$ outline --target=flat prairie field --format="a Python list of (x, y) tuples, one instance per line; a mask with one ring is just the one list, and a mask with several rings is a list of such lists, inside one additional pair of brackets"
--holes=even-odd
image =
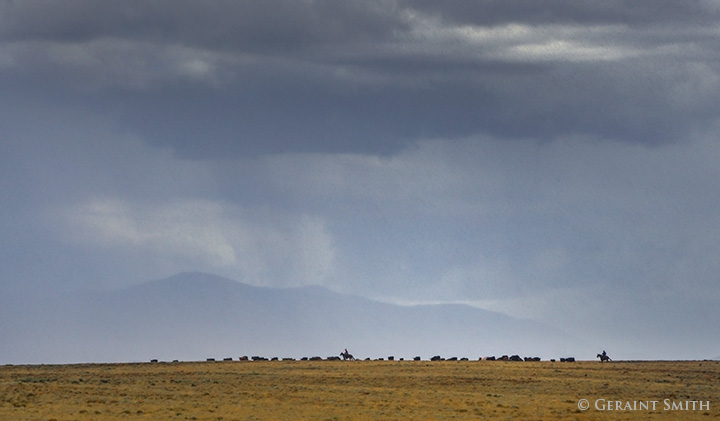
[(325, 420), (366, 419), (530, 419), (534, 420), (685, 419), (720, 419), (720, 361), (569, 362), (434, 361), (219, 361), (205, 362), (0, 366), (0, 420), (111, 420), (115, 419), (186, 420), (276, 420), (301, 419)]

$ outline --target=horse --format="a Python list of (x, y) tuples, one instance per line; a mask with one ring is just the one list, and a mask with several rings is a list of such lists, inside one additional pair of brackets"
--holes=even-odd
[(340, 355), (343, 359), (344, 360), (355, 360), (355, 357), (347, 351), (345, 352), (340, 353)]
[(608, 355), (604, 354), (597, 354), (597, 358), (600, 358), (600, 362), (611, 361), (612, 361), (610, 357)]

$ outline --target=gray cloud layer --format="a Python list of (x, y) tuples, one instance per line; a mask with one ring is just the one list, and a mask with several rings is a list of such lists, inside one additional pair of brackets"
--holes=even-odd
[(713, 2), (669, 3), (664, 8), (653, 2), (540, 2), (409, 2), (217, 2), (211, 8), (196, 2), (74, 2), (5, 2), (2, 7), (2, 60), (4, 84), (55, 90), (62, 100), (89, 101), (122, 115), (128, 128), (177, 149), (184, 156), (244, 155), (248, 152), (326, 151), (396, 152), (417, 137), (455, 137), (476, 134), (550, 139), (564, 135), (591, 135), (655, 145), (679, 139), (716, 116), (718, 6)]
[(402, 302), (461, 301), (511, 313), (554, 320), (573, 313), (563, 324), (609, 342), (638, 338), (631, 351), (642, 357), (644, 347), (664, 345), (661, 325), (710, 353), (715, 345), (705, 332), (684, 330), (712, 313), (718, 302), (718, 166), (719, 8), (716, 2), (402, 2), (261, 1), (200, 3), (179, 1), (107, 2), (2, 2), (0, 6), (0, 199), (5, 217), (0, 222), (0, 283), (8, 289), (104, 287), (163, 277), (182, 271), (208, 271), (258, 285), (288, 286), (321, 283), (337, 290)]

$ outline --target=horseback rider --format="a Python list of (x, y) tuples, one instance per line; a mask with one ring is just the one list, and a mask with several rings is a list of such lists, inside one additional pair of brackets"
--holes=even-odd
[(607, 362), (612, 361), (610, 357), (608, 356), (606, 351), (604, 350), (603, 349), (602, 354), (597, 354), (597, 357), (601, 359), (599, 360), (602, 362), (609, 361)]

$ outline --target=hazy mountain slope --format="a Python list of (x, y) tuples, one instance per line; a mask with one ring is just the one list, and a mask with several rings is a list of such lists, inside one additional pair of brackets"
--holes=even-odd
[(484, 355), (519, 354), (523, 356), (539, 355), (548, 358), (589, 352), (579, 341), (541, 324), (462, 305), (429, 305), (404, 307), (336, 293), (321, 287), (275, 289), (254, 287), (216, 276), (198, 273), (185, 273), (162, 280), (150, 282), (121, 290), (29, 299), (5, 304), (14, 308), (15, 316), (5, 315), (1, 333), (6, 340), (0, 348), (0, 362), (18, 363), (104, 361), (145, 361), (151, 358), (191, 360), (252, 355), (291, 357), (336, 355), (346, 347), (358, 357), (429, 357), (436, 355), (476, 358)]

